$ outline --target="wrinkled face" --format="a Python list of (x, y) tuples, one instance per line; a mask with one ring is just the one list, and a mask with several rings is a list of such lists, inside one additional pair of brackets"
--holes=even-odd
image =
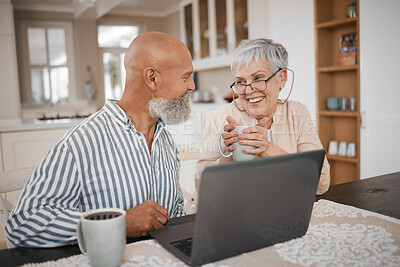
[[(246, 88), (245, 94), (239, 95), (239, 99), (246, 112), (252, 117), (256, 119), (260, 119), (266, 117), (271, 117), (276, 113), (277, 102), (279, 91), (285, 84), (283, 77), (283, 75), (279, 75), (279, 80), (275, 77), (271, 78), (267, 83), (267, 88), (263, 91), (253, 91), (248, 85)], [(254, 81), (267, 79), (274, 73), (270, 68), (267, 62), (261, 59), (256, 62), (253, 58), (247, 67), (244, 63), (242, 66), (236, 66), (233, 70), (233, 74), (235, 83), (243, 83), (248, 84)]]
[(167, 99), (179, 99), (189, 90), (193, 91), (195, 87), (194, 81), (192, 76), (193, 72), (193, 68), (192, 61), (189, 51), (187, 49), (180, 52), (182, 53), (174, 53), (174, 56), (171, 56), (171, 60), (169, 60), (167, 65), (164, 65), (160, 71), (161, 79), (160, 84), (158, 84), (158, 88), (157, 93), (154, 97), (158, 98)]
[(190, 103), (192, 92), (195, 88), (195, 85), (192, 77), (193, 69), (191, 57), (189, 52), (185, 46), (184, 49), (179, 50), (182, 53), (175, 53), (171, 50), (170, 58), (160, 65), (159, 70), (159, 78), (157, 84), (157, 90), (148, 104), (150, 116), (155, 119), (161, 118), (166, 124), (177, 124), (187, 120), (191, 111)]

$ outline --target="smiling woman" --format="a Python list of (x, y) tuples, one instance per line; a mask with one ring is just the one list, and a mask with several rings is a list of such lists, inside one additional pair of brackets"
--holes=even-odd
[[(296, 101), (279, 100), (280, 91), (286, 86), (288, 67), (288, 53), (282, 45), (270, 39), (243, 40), (233, 53), (233, 60), (231, 66), (234, 81), (230, 88), (238, 95), (237, 99), (207, 114), (203, 123), (203, 133), (202, 144), (207, 150), (203, 151), (196, 176), (196, 185), (199, 185), (200, 174), (204, 167), (214, 164), (220, 164), (235, 160), (232, 156), (228, 157), (221, 157), (217, 145), (218, 137), (221, 132), (225, 145), (225, 152), (231, 152), (243, 145), (248, 147), (242, 149), (243, 153), (257, 156), (258, 158), (276, 156), (292, 153), (321, 149), (321, 144), (306, 106)], [(325, 157), (317, 193), (322, 194), (328, 190), (330, 181), (329, 165)], [(248, 126), (241, 135), (234, 129), (238, 126)]]

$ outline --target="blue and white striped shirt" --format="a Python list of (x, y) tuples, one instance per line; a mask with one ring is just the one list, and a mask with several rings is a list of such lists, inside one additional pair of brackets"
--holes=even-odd
[(76, 242), (76, 225), (82, 213), (89, 210), (108, 207), (121, 208), (126, 210), (134, 207), (147, 200), (152, 200), (164, 207), (168, 210), (170, 217), (174, 217), (184, 215), (183, 206), (183, 197), (179, 185), (179, 173), (180, 163), (178, 151), (172, 137), (162, 121), (158, 121), (154, 136), (150, 155), (144, 135), (136, 130), (129, 118), (115, 102), (108, 100), (102, 109), (68, 132), (47, 154), (29, 179), (11, 213), (6, 225), (6, 233), (8, 238), (14, 245), (30, 247), (50, 247), (59, 246)]

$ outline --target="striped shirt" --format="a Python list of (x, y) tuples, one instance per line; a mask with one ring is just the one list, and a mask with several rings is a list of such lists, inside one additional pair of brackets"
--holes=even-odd
[(89, 210), (110, 207), (127, 210), (134, 207), (147, 200), (152, 200), (164, 207), (168, 210), (170, 217), (174, 217), (184, 215), (183, 206), (183, 197), (179, 185), (179, 175), (180, 161), (178, 151), (172, 137), (161, 120), (157, 123), (150, 154), (144, 135), (136, 129), (129, 118), (115, 102), (108, 100), (102, 109), (69, 131), (47, 154), (29, 179), (11, 213), (6, 225), (6, 233), (9, 240), (16, 246), (37, 247), (51, 247), (69, 244), (76, 242), (76, 225), (82, 213)]

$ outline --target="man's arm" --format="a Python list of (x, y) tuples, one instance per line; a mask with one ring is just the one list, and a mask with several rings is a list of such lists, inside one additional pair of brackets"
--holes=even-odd
[(76, 163), (72, 154), (63, 143), (59, 143), (52, 149), (48, 153), (29, 179), (11, 213), (5, 228), (7, 236), (11, 243), (17, 246), (36, 247), (51, 247), (60, 246), (76, 242), (76, 224), (80, 217), (79, 206), (81, 186)]

